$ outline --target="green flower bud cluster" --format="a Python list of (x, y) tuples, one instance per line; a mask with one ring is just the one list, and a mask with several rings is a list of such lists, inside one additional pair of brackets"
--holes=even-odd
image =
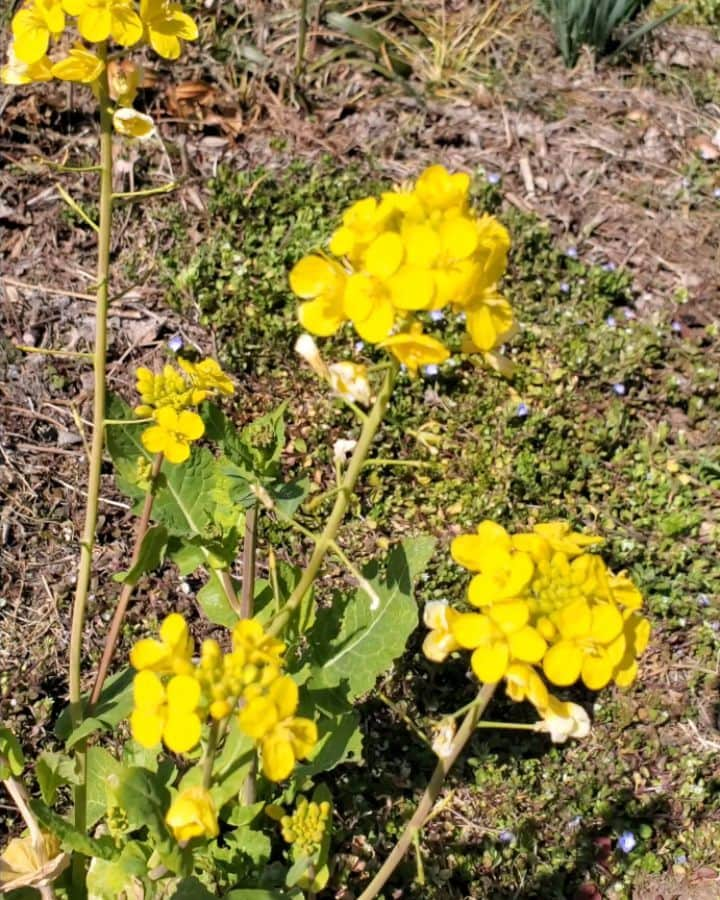
[(318, 852), (322, 843), (327, 823), (331, 813), (331, 805), (326, 800), (320, 803), (310, 802), (304, 796), (298, 800), (294, 814), (283, 816), (280, 820), (282, 835), (286, 842), (295, 845), (293, 849), (309, 857)]

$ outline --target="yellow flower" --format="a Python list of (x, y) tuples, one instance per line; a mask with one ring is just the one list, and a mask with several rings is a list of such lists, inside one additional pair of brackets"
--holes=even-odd
[(496, 548), (507, 552), (511, 550), (512, 544), (510, 536), (502, 526), (489, 520), (485, 520), (477, 526), (476, 534), (462, 535), (454, 538), (451, 544), (451, 556), (459, 564), (470, 571), (477, 572), (483, 571), (484, 559), (488, 551)]
[(343, 215), (342, 226), (333, 233), (330, 242), (330, 252), (336, 256), (349, 258), (355, 265), (359, 265), (366, 250), (379, 235), (387, 229), (390, 219), (398, 210), (393, 194), (385, 194), (379, 203), (374, 197), (362, 199), (353, 204)]
[(406, 365), (411, 375), (416, 375), (418, 367), (433, 364), (441, 364), (449, 358), (450, 354), (446, 347), (440, 342), (433, 338), (422, 333), (422, 326), (418, 323), (414, 323), (409, 332), (403, 332), (387, 338), (379, 344), (386, 348), (403, 364)]
[(339, 264), (316, 255), (309, 255), (300, 260), (291, 271), (289, 277), (291, 289), (297, 296), (306, 301), (299, 306), (299, 318), (302, 325), (307, 331), (320, 336), (328, 336), (334, 334), (346, 319), (343, 307), (343, 297), (347, 275)]
[(191, 403), (192, 390), (188, 385), (181, 373), (172, 366), (166, 363), (161, 374), (156, 374), (145, 367), (139, 367), (136, 371), (136, 388), (143, 402), (135, 410), (135, 414), (140, 417), (145, 418), (153, 416), (156, 409), (163, 407), (171, 407), (177, 411), (184, 409)]
[(168, 0), (140, 0), (140, 17), (145, 26), (147, 40), (158, 55), (167, 59), (177, 59), (181, 52), (181, 40), (195, 40), (198, 36), (198, 29), (192, 18), (183, 12), (181, 6)]
[(346, 361), (330, 364), (328, 368), (328, 380), (333, 391), (339, 397), (368, 407), (372, 401), (371, 389), (367, 375), (367, 366)]
[(133, 139), (144, 140), (150, 138), (155, 132), (155, 125), (153, 119), (148, 115), (141, 113), (130, 107), (126, 107), (122, 106), (115, 111), (113, 115), (113, 126), (116, 132), (121, 135)]
[(483, 607), (502, 601), (518, 597), (523, 593), (529, 584), (534, 572), (534, 565), (530, 556), (519, 551), (508, 552), (496, 545), (488, 549), (482, 559), (482, 570), (471, 580), (468, 590), (469, 603), (477, 607)]
[(134, 10), (131, 0), (83, 0), (82, 4), (75, 5), (79, 9), (77, 26), (82, 37), (90, 43), (99, 43), (111, 38), (122, 46), (129, 47), (140, 41), (143, 35), (143, 25), (140, 18)]
[(14, 50), (14, 44), (11, 42), (8, 48), (8, 56), (7, 63), (0, 71), (0, 82), (11, 85), (21, 85), (52, 80), (53, 76), (51, 69), (52, 65), (47, 56), (43, 56), (32, 64), (25, 63), (18, 59)]
[(196, 837), (214, 838), (219, 834), (219, 830), (216, 810), (210, 792), (202, 786), (193, 786), (180, 792), (171, 805), (166, 815), (165, 821), (171, 829), (176, 840), (185, 843)]
[(548, 732), (553, 743), (564, 743), (569, 737), (580, 738), (586, 737), (590, 731), (590, 722), (589, 717), (585, 709), (577, 704), (562, 701), (549, 694), (547, 706), (539, 711), (543, 719), (535, 725), (535, 731)]
[(283, 658), (286, 648), (285, 643), (271, 636), (266, 635), (260, 623), (253, 619), (245, 619), (240, 621), (233, 627), (232, 640), (234, 650), (243, 652), (248, 663), (257, 666), (271, 665), (280, 668), (283, 664)]
[(197, 711), (201, 698), (201, 687), (197, 680), (189, 675), (178, 675), (171, 678), (165, 688), (158, 675), (149, 670), (143, 670), (133, 680), (134, 708), (130, 718), (130, 725), (133, 738), (144, 747), (153, 747), (162, 740), (169, 749), (176, 753), (184, 753), (192, 749), (200, 740), (202, 723)]
[(388, 288), (382, 280), (367, 273), (356, 273), (349, 276), (346, 281), (343, 300), (344, 315), (351, 320), (360, 337), (370, 343), (378, 343), (388, 336), (394, 324), (395, 311)]
[(585, 535), (576, 532), (572, 532), (569, 523), (562, 521), (554, 521), (534, 526), (533, 531), (545, 539), (553, 551), (564, 553), (568, 558), (572, 558), (585, 552), (586, 548), (603, 543), (603, 538), (597, 536)]
[(435, 662), (443, 662), (448, 655), (460, 648), (460, 645), (452, 633), (452, 622), (458, 617), (459, 613), (443, 601), (431, 601), (425, 604), (423, 616), (424, 623), (430, 630), (423, 643), (423, 651), (426, 657)]
[(282, 781), (290, 775), (298, 759), (307, 758), (317, 742), (317, 728), (314, 722), (308, 719), (294, 716), (299, 698), (297, 685), (290, 676), (281, 676), (271, 684), (266, 695), (253, 697), (240, 711), (239, 722), (241, 729), (250, 737), (259, 742), (262, 756), (262, 771), (271, 781)]
[(51, 36), (57, 38), (65, 29), (65, 14), (60, 0), (30, 0), (13, 16), (12, 29), (14, 40), (14, 51), (18, 60), (29, 65), (40, 61), (47, 53)]
[(540, 676), (532, 666), (521, 663), (513, 663), (508, 668), (505, 674), (506, 684), (506, 692), (510, 698), (516, 702), (529, 701), (539, 710), (546, 708), (549, 701), (549, 694), (545, 684)]
[(204, 425), (202, 419), (196, 413), (185, 410), (178, 413), (171, 407), (162, 407), (156, 411), (155, 416), (156, 425), (151, 426), (143, 431), (141, 438), (144, 448), (151, 453), (163, 453), (170, 463), (177, 464), (184, 462), (190, 457), (190, 443), (197, 440), (204, 434)]
[(193, 389), (191, 400), (194, 405), (200, 403), (213, 393), (218, 393), (228, 396), (233, 396), (235, 389), (234, 384), (227, 374), (223, 372), (216, 360), (209, 358), (194, 362), (178, 356), (178, 364), (188, 377)]
[(159, 674), (189, 674), (192, 670), (193, 642), (185, 620), (179, 613), (172, 613), (164, 619), (159, 632), (160, 640), (150, 639), (142, 639), (135, 644), (130, 653), (130, 664), (138, 671), (149, 670)]
[(470, 663), (480, 682), (495, 683), (505, 676), (512, 661), (535, 663), (541, 662), (547, 646), (541, 635), (528, 623), (529, 612), (525, 603), (519, 602), (498, 604), (490, 609), (487, 615), (474, 613), (458, 614), (451, 624), (451, 630), (454, 637), (463, 648), (474, 650)]
[(467, 318), (467, 328), (474, 345), (483, 352), (491, 351), (510, 338), (516, 332), (516, 325), (511, 307), (507, 300), (493, 290), (486, 290), (469, 301), (465, 307)]
[(450, 210), (462, 212), (467, 206), (470, 183), (470, 177), (465, 173), (457, 173), (451, 174), (441, 165), (434, 165), (425, 169), (416, 182), (414, 193), (428, 211), (445, 211)]
[(61, 80), (89, 84), (95, 83), (102, 73), (104, 68), (104, 63), (94, 54), (82, 45), (78, 45), (69, 50), (68, 56), (54, 64), (51, 69), (53, 76)]

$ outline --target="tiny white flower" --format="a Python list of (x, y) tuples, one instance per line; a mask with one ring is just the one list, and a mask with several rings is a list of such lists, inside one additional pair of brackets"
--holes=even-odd
[(333, 444), (333, 457), (336, 464), (341, 466), (346, 463), (349, 455), (354, 451), (357, 444), (357, 440), (339, 439)]

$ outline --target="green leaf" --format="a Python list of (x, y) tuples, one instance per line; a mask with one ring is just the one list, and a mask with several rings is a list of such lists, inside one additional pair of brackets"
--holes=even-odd
[(299, 891), (282, 892), (273, 890), (248, 888), (234, 889), (224, 896), (224, 900), (302, 900), (304, 895)]
[[(119, 856), (112, 860), (95, 859), (89, 868), (86, 881), (90, 900), (115, 900), (127, 896), (138, 896), (138, 892), (132, 886), (142, 886), (148, 874), (149, 853), (138, 842), (129, 842), (122, 850)], [(146, 896), (143, 892), (139, 896)]]
[(135, 586), (143, 575), (154, 570), (160, 566), (164, 560), (168, 539), (167, 529), (162, 524), (149, 527), (141, 544), (137, 562), (127, 572), (119, 572), (113, 576), (113, 581)]
[(229, 801), (237, 797), (244, 784), (251, 769), (255, 755), (254, 742), (241, 731), (237, 722), (237, 717), (233, 717), (221, 750), (216, 759), (213, 771), (213, 784), (211, 790), (212, 796), (218, 810)]
[(49, 806), (54, 803), (58, 787), (62, 785), (77, 784), (81, 781), (76, 768), (75, 760), (65, 754), (58, 752), (45, 751), (38, 757), (35, 767), (35, 772), (43, 802)]
[(106, 788), (108, 776), (114, 776), (119, 777), (123, 767), (106, 749), (95, 745), (87, 750), (87, 825), (89, 829), (107, 813), (107, 798)]
[[(297, 766), (294, 773), (295, 782), (300, 785), (305, 778), (313, 778), (336, 767), (341, 764), (350, 761), (356, 763), (362, 762), (363, 738), (359, 725), (359, 717), (355, 711), (351, 710), (344, 714), (334, 717), (321, 717), (318, 722), (318, 743), (309, 762)], [(314, 695), (309, 691), (309, 698)]]
[[(215, 624), (231, 629), (238, 621), (238, 615), (231, 607), (220, 578), (215, 570), (211, 568), (207, 583), (201, 588), (197, 595), (197, 601), (207, 618)], [(233, 584), (237, 592), (241, 588), (241, 584), (238, 580), (233, 578)]]
[[(73, 730), (69, 705), (64, 709), (58, 718), (55, 728), (56, 735), (70, 748), (80, 740), (99, 730), (106, 731), (112, 730), (123, 720), (129, 716), (133, 708), (132, 685), (135, 672), (130, 667), (110, 677), (105, 684), (96, 705), (93, 709), (93, 716), (83, 720), (77, 728)], [(87, 705), (87, 696), (83, 696), (83, 704)]]
[(265, 807), (266, 803), (264, 800), (253, 804), (235, 807), (228, 816), (225, 821), (230, 825), (237, 827), (248, 825), (252, 823)]
[(38, 799), (30, 799), (30, 806), (40, 825), (46, 830), (53, 833), (60, 841), (64, 850), (72, 850), (86, 857), (97, 857), (103, 859), (112, 859), (117, 855), (118, 851), (110, 837), (92, 838), (85, 833), (79, 831), (68, 821), (49, 808)]
[(153, 847), (166, 867), (176, 874), (187, 874), (190, 857), (182, 852), (170, 832), (165, 822), (165, 816), (170, 804), (170, 793), (158, 776), (142, 768), (133, 767), (122, 769), (117, 794), (118, 801), (127, 814), (130, 831), (147, 828)]
[(169, 900), (215, 900), (217, 895), (210, 892), (199, 880), (194, 877), (190, 877), (182, 880), (175, 887), (175, 889)]
[[(386, 577), (381, 581), (377, 576), (377, 568), (374, 563), (363, 570), (363, 574), (377, 594), (380, 602), (375, 610), (365, 590), (357, 589), (345, 607), (340, 627), (329, 647), (311, 630), (309, 640), (311, 647), (320, 648), (315, 660), (315, 673), (308, 683), (309, 689), (335, 686), (346, 680), (348, 689), (348, 698), (354, 698), (372, 689), (377, 679), (403, 652), (408, 638), (418, 623), (417, 606), (412, 593), (413, 581), (424, 569), (436, 543), (433, 538), (421, 537), (404, 541), (390, 552)], [(326, 634), (329, 623), (326, 619), (318, 624)]]
[(22, 774), (25, 764), (24, 756), (20, 745), (14, 734), (8, 729), (4, 727), (0, 727), (0, 756), (3, 757), (3, 761), (0, 765), (0, 779), (4, 780), (8, 778), (12, 775), (16, 777)]

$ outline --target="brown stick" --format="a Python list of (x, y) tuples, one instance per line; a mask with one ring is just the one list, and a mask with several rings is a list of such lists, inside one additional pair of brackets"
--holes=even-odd
[[(131, 583), (125, 583), (121, 590), (106, 640), (101, 660), (95, 680), (86, 716), (90, 714), (92, 707), (97, 703), (109, 670), (119, 638), (120, 631), (135, 585)], [(134, 546), (130, 562), (130, 569), (137, 563), (144, 538), (147, 532), (154, 501), (154, 488), (163, 460), (163, 454), (159, 453), (155, 457), (150, 478), (150, 489), (146, 495), (140, 519), (137, 527)]]

